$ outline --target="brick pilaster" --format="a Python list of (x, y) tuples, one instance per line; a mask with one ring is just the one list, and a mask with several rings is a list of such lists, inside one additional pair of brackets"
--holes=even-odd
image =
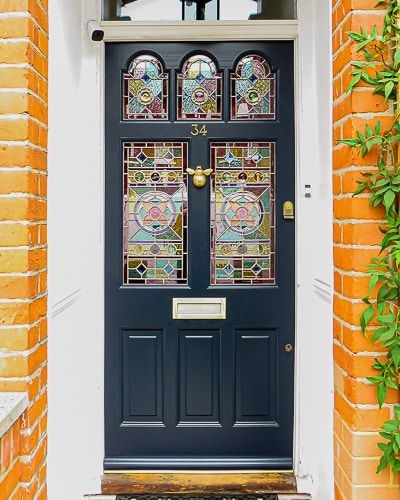
[[(378, 228), (383, 219), (383, 212), (369, 206), (368, 193), (352, 199), (352, 194), (357, 186), (355, 180), (361, 176), (361, 172), (376, 168), (376, 150), (362, 158), (347, 146), (337, 144), (335, 140), (355, 135), (355, 130), (380, 120), (383, 128), (393, 122), (392, 108), (380, 96), (374, 95), (369, 86), (359, 86), (350, 94), (345, 93), (350, 80), (351, 62), (362, 57), (356, 51), (356, 45), (346, 36), (348, 31), (360, 31), (361, 26), (369, 32), (375, 24), (381, 30), (385, 5), (380, 9), (374, 8), (376, 0), (333, 0), (333, 54), (334, 130), (333, 163), (334, 209), (334, 255), (335, 277), (334, 323), (335, 397), (335, 476), (336, 498), (350, 500), (399, 499), (399, 485), (389, 470), (376, 475), (380, 452), (377, 447), (379, 427), (390, 417), (392, 410), (389, 404), (379, 411), (375, 387), (368, 383), (366, 377), (377, 373), (371, 368), (375, 356), (383, 355), (379, 348), (364, 338), (359, 326), (360, 316), (365, 307), (361, 300), (367, 293), (369, 281), (365, 271), (372, 257), (378, 255), (381, 238)], [(389, 401), (395, 402), (399, 394), (389, 394)]]
[(19, 444), (20, 454), (19, 483), (10, 498), (46, 499), (46, 472), (47, 360), (47, 242), (46, 231), (47, 141), (48, 1), (44, 0), (0, 0), (0, 391), (26, 391), (29, 395), (30, 405), (22, 417)]

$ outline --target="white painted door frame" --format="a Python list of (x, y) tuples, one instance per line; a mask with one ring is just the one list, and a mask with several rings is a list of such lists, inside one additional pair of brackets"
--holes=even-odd
[[(104, 295), (104, 110), (104, 45), (90, 41), (84, 27), (86, 20), (98, 17), (97, 0), (74, 0), (64, 7), (64, 2), (54, 2), (50, 9), (51, 36), (49, 115), (49, 377), (49, 447), (48, 470), (49, 498), (61, 500), (81, 498), (83, 494), (98, 493), (103, 459)], [(294, 467), (300, 491), (312, 494), (316, 500), (333, 499), (333, 432), (332, 289), (333, 273), (332, 258), (331, 133), (331, 89), (330, 0), (299, 0), (299, 22), (242, 22), (209, 23), (151, 23), (102, 23), (107, 40), (149, 40), (153, 36), (182, 40), (229, 39), (294, 39), (296, 58), (296, 99), (297, 163), (296, 237), (297, 259), (295, 410)], [(78, 473), (71, 491), (60, 492), (64, 471), (73, 464)], [(71, 193), (71, 202), (66, 210), (66, 193)]]

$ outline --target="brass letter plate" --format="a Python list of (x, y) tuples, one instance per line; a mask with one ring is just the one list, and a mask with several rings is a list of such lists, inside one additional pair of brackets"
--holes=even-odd
[(226, 319), (226, 298), (173, 298), (173, 319), (180, 320), (191, 320), (195, 319), (202, 320), (222, 320)]

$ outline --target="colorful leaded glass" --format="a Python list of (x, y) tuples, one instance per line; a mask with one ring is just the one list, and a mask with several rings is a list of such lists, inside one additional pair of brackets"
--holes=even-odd
[(253, 54), (244, 56), (239, 62), (236, 67), (236, 71), (231, 75), (231, 116), (233, 120), (254, 120), (275, 119), (275, 75), (271, 73), (270, 68), (266, 60), (262, 57), (258, 55)]
[(168, 75), (164, 70), (160, 61), (153, 55), (144, 54), (137, 57), (131, 62), (128, 72), (124, 73), (123, 78), (123, 88), (124, 92), (123, 101), (123, 116), (124, 120), (164, 120), (168, 119)]
[(275, 144), (270, 142), (255, 143), (223, 142), (212, 142), (211, 147), (211, 164), (215, 174), (212, 181), (211, 202), (211, 283), (217, 285), (275, 284), (275, 215), (274, 197), (275, 175), (274, 170)]
[(182, 73), (178, 73), (177, 84), (177, 120), (218, 120), (222, 118), (222, 99), (221, 95), (222, 79), (222, 75), (218, 72), (215, 64), (210, 57), (203, 55), (193, 55), (183, 64)]
[(124, 284), (164, 285), (187, 284), (187, 142), (125, 142), (123, 146), (124, 154)]

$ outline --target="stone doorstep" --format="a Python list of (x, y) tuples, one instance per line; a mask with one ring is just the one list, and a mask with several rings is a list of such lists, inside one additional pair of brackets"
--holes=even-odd
[[(312, 500), (311, 496), (307, 494), (281, 494), (277, 496), (279, 500)], [(87, 500), (116, 500), (117, 497), (114, 495), (86, 495), (85, 498)], [(152, 495), (155, 496), (157, 495)]]

